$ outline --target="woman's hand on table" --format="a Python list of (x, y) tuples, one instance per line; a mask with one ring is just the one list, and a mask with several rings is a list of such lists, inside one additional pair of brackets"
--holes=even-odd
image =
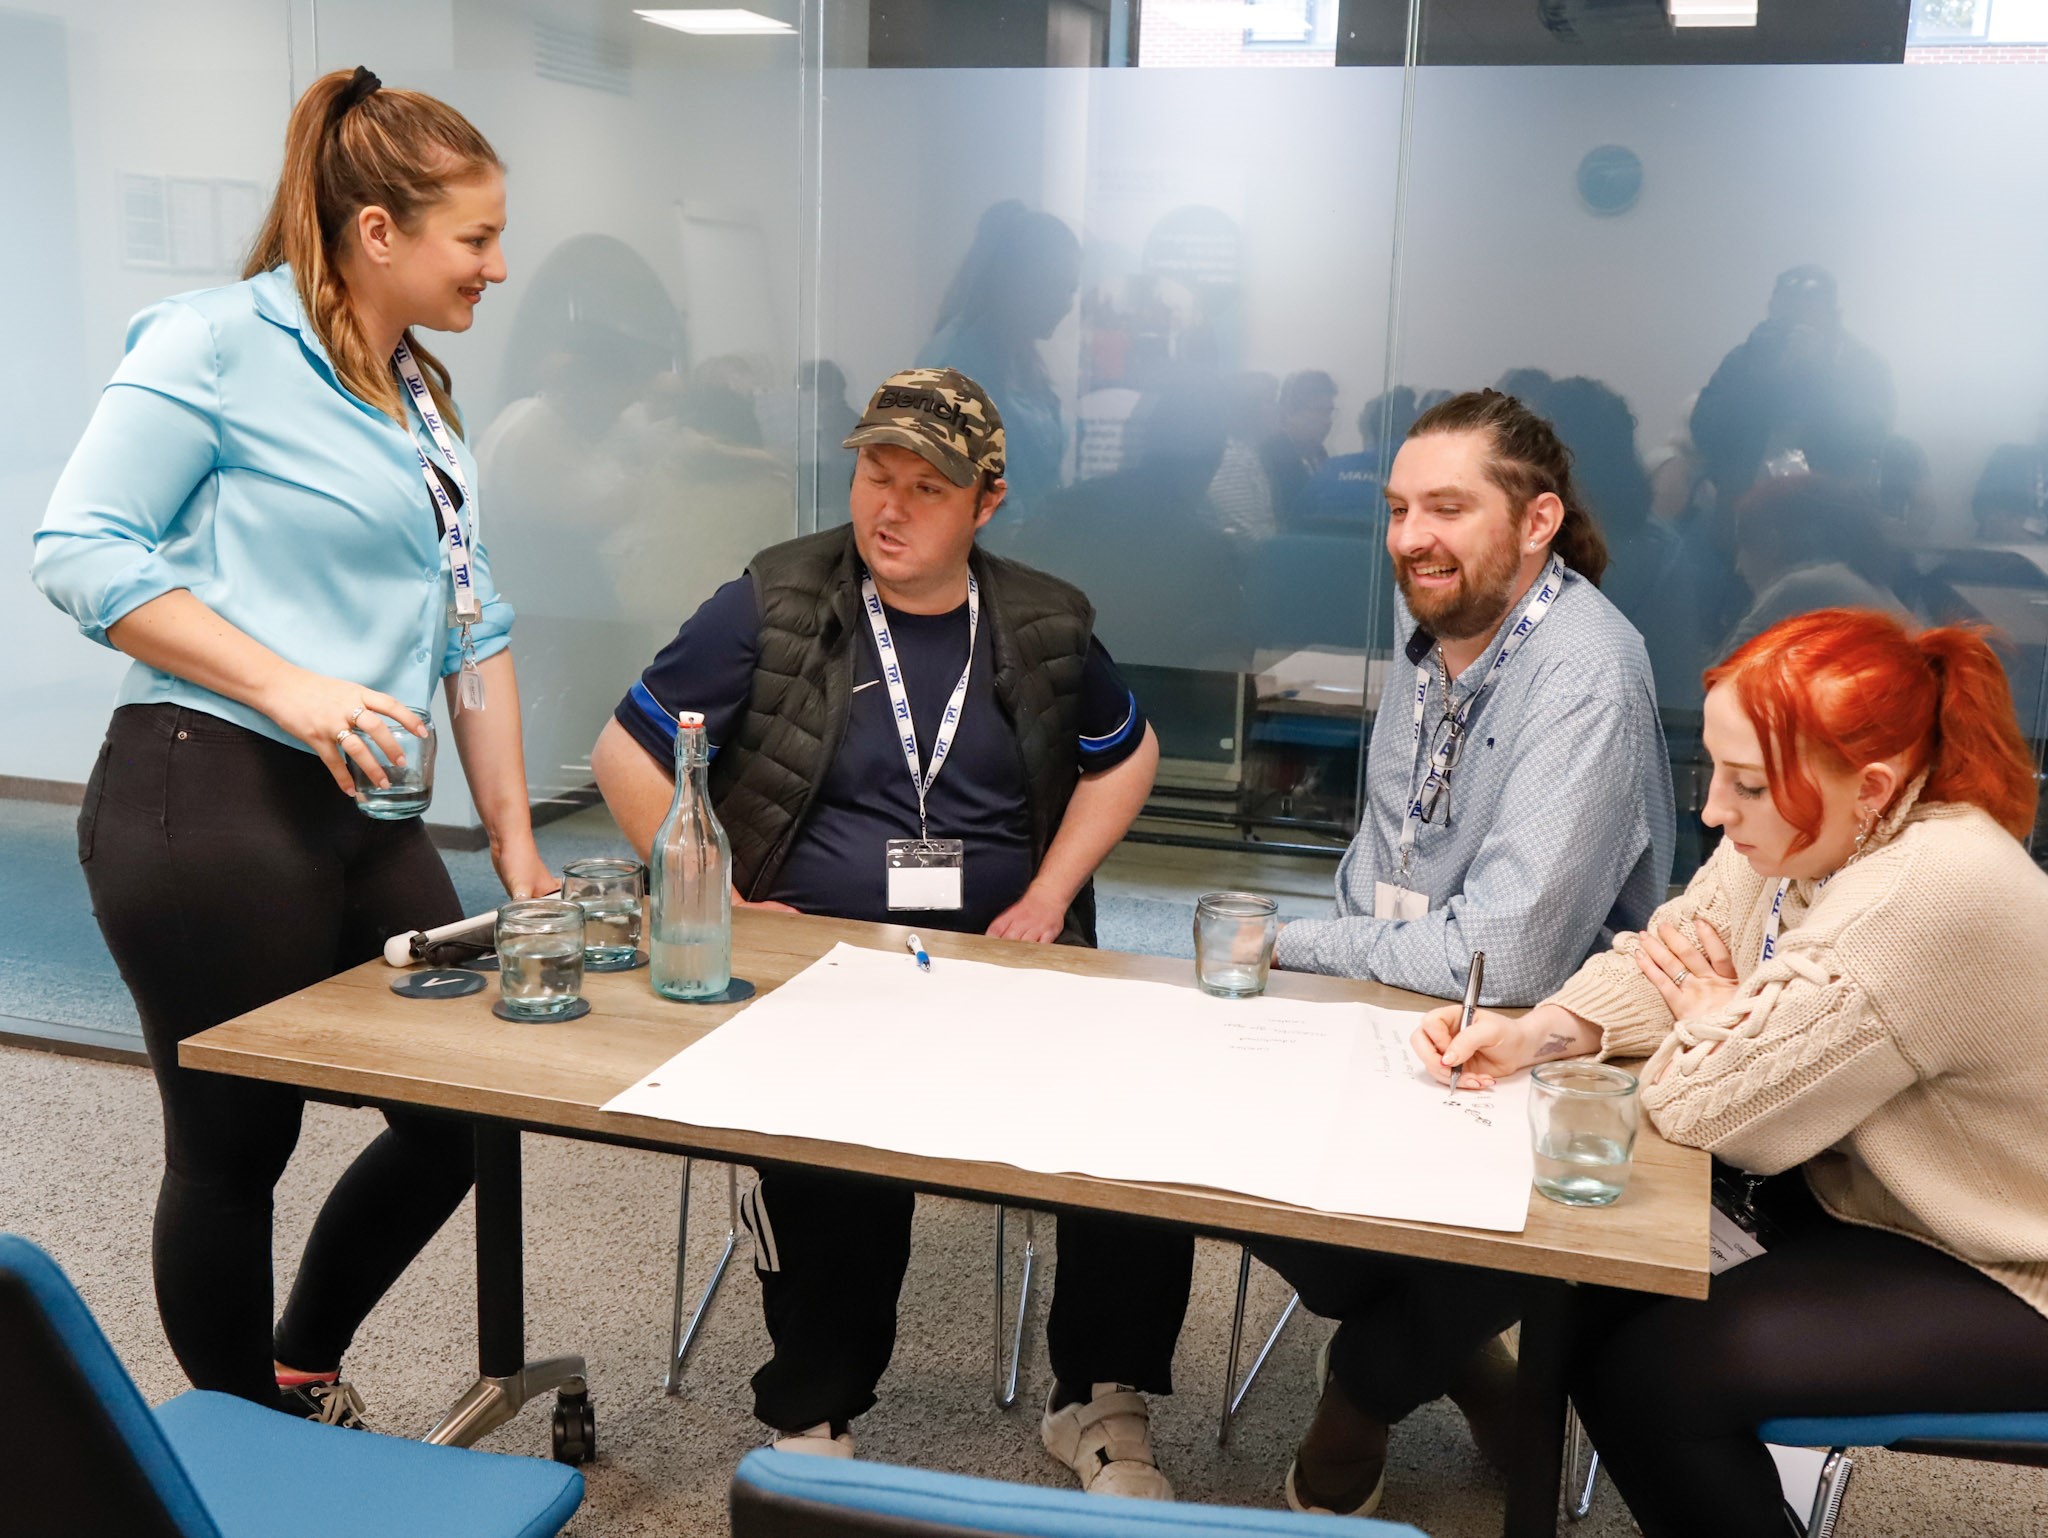
[(501, 848), (494, 843), (491, 850), (493, 865), (505, 889), (514, 901), (557, 894), (563, 885), (560, 876), (550, 871), (529, 837), (522, 843)]
[(1582, 1055), (1599, 1050), (1600, 1031), (1558, 1005), (1542, 1005), (1517, 1018), (1489, 1009), (1475, 1009), (1470, 1025), (1461, 1032), (1456, 1030), (1463, 1006), (1446, 1004), (1426, 1014), (1411, 1037), (1411, 1046), (1427, 1071), (1440, 1083), (1449, 1084), (1453, 1068), (1463, 1067), (1459, 1087), (1478, 1090), (1493, 1087), (1499, 1080), (1541, 1062)]
[(1727, 945), (1709, 923), (1696, 919), (1697, 943), (1688, 940), (1676, 926), (1668, 924), (1639, 932), (1635, 959), (1637, 966), (1663, 997), (1675, 1020), (1711, 1015), (1724, 1009), (1734, 997), (1738, 984), (1736, 969)]
[[(405, 760), (405, 743), (426, 735), (416, 714), (389, 695), (340, 678), (329, 677), (289, 666), (255, 703), (258, 709), (296, 739), (306, 744), (325, 764), (339, 787), (352, 798), (357, 792), (347, 761), (353, 760), (377, 787), (389, 785), (388, 777), (367, 744), (372, 741), (394, 763)], [(393, 729), (394, 720), (404, 732)]]
[(739, 895), (735, 887), (732, 892), (732, 907), (737, 908), (749, 908), (764, 911), (790, 913), (797, 913), (801, 911), (788, 904), (772, 900), (750, 901)]

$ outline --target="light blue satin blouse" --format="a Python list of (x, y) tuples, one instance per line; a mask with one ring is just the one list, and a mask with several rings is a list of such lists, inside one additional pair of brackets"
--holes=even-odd
[[(389, 693), (408, 705), (434, 704), (434, 681), (459, 669), (461, 657), (446, 559), (413, 441), (435, 452), (415, 414), (409, 432), (343, 387), (302, 311), (288, 267), (243, 282), (164, 300), (131, 322), (125, 356), (59, 480), (34, 543), (33, 580), (97, 642), (124, 615), (168, 591), (185, 588), (237, 627), (293, 664)], [(118, 703), (179, 703), (303, 748), (261, 712), (137, 661), (123, 680)], [(476, 513), (477, 470), (466, 445), (455, 442), (472, 500), (465, 508), (482, 613), (471, 629), (479, 661), (507, 646), (514, 613), (496, 594)]]

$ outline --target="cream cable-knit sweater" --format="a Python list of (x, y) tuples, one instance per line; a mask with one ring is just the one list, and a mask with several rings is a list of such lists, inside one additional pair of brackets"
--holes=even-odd
[(1793, 882), (1774, 959), (1757, 964), (1778, 880), (1759, 877), (1725, 839), (1685, 892), (1653, 915), (1693, 936), (1692, 920), (1704, 917), (1729, 944), (1741, 982), (1728, 1010), (1679, 1023), (1637, 966), (1633, 933), (1590, 961), (1551, 999), (1602, 1029), (1602, 1056), (1644, 1056), (1642, 1104), (1664, 1136), (1760, 1174), (1802, 1165), (1812, 1192), (1838, 1218), (1924, 1240), (1985, 1273), (2048, 1315), (2048, 877), (1983, 810), (1962, 803), (1916, 803), (1910, 789), (1857, 857), (1824, 884)]

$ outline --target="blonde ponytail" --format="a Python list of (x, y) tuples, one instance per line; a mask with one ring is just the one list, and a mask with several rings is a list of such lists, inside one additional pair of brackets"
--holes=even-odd
[[(363, 207), (382, 206), (403, 229), (412, 230), (423, 210), (441, 199), (450, 185), (502, 164), (485, 138), (455, 110), (423, 93), (379, 88), (374, 77), (361, 69), (333, 71), (308, 86), (291, 113), (277, 191), (242, 272), (245, 280), (289, 262), (302, 308), (344, 387), (403, 423), (404, 408), (389, 358), (375, 355), (356, 318), (341, 270), (338, 245)], [(450, 399), (451, 381), (446, 367), (408, 331), (405, 335), (442, 417), (459, 433), (462, 425)]]

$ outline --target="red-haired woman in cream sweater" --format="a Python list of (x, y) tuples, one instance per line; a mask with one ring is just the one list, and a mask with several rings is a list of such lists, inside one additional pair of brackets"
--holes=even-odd
[(1453, 1043), (1446, 1010), (1425, 1018), (1414, 1047), (1433, 1072), (1478, 1087), (1536, 1062), (1580, 1055), (1643, 1057), (1642, 1104), (1665, 1138), (1710, 1152), (1747, 1176), (1767, 1251), (1716, 1277), (1703, 1303), (1589, 1291), (1572, 1359), (1571, 1390), (1582, 1419), (1646, 1538), (1786, 1534), (1779, 1482), (1755, 1427), (1770, 1417), (2041, 1410), (2048, 1399), (2048, 1082), (2048, 880), (2021, 845), (2035, 817), (2035, 779), (1999, 662), (1977, 634), (1953, 628), (1914, 633), (1883, 613), (1837, 609), (1793, 617), (1758, 636), (1706, 675), (1705, 740), (1715, 766), (1704, 819), (1725, 837), (1688, 889), (1520, 1020), (1485, 1012)]

